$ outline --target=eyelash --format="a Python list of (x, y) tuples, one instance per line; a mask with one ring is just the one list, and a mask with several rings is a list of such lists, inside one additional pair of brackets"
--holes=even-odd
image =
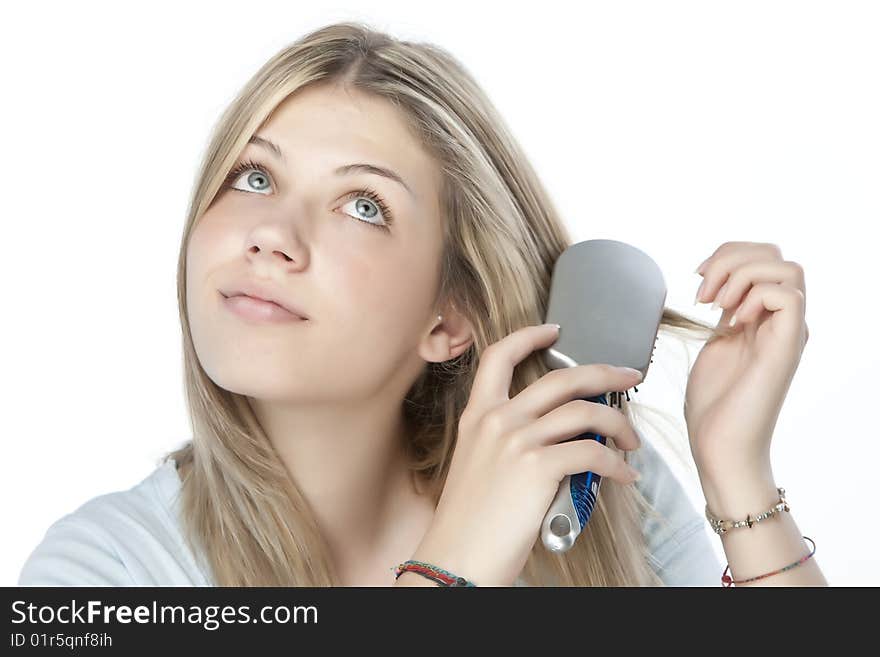
[[(361, 196), (368, 198), (378, 206), (383, 218), (384, 224), (378, 224), (363, 220), (356, 220), (360, 223), (387, 231), (389, 230), (388, 226), (394, 221), (390, 210), (382, 197), (375, 191), (369, 188), (363, 188), (352, 192), (347, 196), (346, 201)], [(251, 160), (247, 160), (239, 164), (229, 173), (224, 182), (223, 188), (231, 187), (232, 183), (244, 172), (251, 169), (258, 171), (269, 177), (274, 179), (274, 177), (267, 167), (261, 163)]]

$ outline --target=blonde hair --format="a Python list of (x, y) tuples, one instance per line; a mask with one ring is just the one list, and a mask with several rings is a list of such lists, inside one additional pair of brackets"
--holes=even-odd
[[(543, 323), (553, 265), (571, 240), (543, 185), (488, 98), (461, 64), (436, 45), (399, 40), (358, 22), (342, 22), (314, 30), (274, 55), (250, 80), (219, 119), (196, 178), (178, 259), (178, 299), (182, 330), (186, 401), (192, 425), (192, 440), (166, 455), (188, 470), (181, 484), (181, 518), (189, 546), (218, 586), (335, 586), (340, 581), (311, 511), (255, 417), (245, 397), (217, 387), (201, 367), (192, 342), (185, 295), (187, 243), (193, 226), (208, 208), (248, 140), (286, 97), (314, 82), (338, 83), (389, 101), (400, 110), (413, 134), (442, 167), (441, 207), (445, 228), (437, 308), (449, 300), (472, 324), (475, 340), (469, 349), (449, 362), (427, 363), (402, 402), (410, 433), (409, 451), (412, 468), (424, 480), (436, 503), (442, 490), (456, 442), (458, 420), (466, 404), (483, 349), (521, 327)], [(652, 566), (641, 529), (643, 514), (655, 513), (636, 488), (608, 480), (583, 535), (566, 554), (551, 553), (537, 540), (521, 576), (532, 586), (627, 586), (662, 585)], [(711, 339), (725, 331), (664, 308), (660, 333)], [(515, 367), (510, 394), (514, 395), (549, 371), (535, 353)], [(637, 427), (629, 401), (623, 401), (621, 409)]]

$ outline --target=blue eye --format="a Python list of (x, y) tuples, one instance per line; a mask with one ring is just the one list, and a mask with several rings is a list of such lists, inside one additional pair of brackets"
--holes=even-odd
[[(267, 189), (268, 179), (272, 177), (266, 166), (258, 162), (249, 160), (239, 164), (227, 175), (223, 187), (230, 188), (247, 193), (254, 193), (249, 190), (239, 188), (234, 185), (244, 172), (253, 171), (247, 178), (248, 187), (254, 186), (260, 190)], [(382, 215), (384, 223), (380, 224), (369, 221), (358, 220), (362, 223), (387, 231), (393, 220), (391, 212), (380, 195), (372, 189), (363, 188), (352, 192), (347, 195), (347, 200), (358, 199), (356, 200), (369, 199), (378, 209), (378, 213)], [(357, 204), (358, 209), (366, 207), (366, 211), (369, 212), (369, 204)], [(369, 217), (375, 216), (375, 210)]]
[[(384, 224), (378, 224), (368, 221), (363, 222), (376, 227), (386, 229), (391, 222), (390, 213), (382, 199), (375, 191), (368, 189), (363, 189), (352, 192), (348, 195), (347, 199), (354, 199), (358, 208), (366, 207), (368, 212), (371, 205), (379, 208), (375, 210), (369, 215), (371, 217), (381, 213)], [(370, 200), (364, 203), (364, 199)]]
[[(249, 185), (255, 181), (259, 181), (261, 176), (265, 179), (271, 176), (268, 170), (261, 164), (251, 161), (245, 161), (236, 166), (227, 176), (223, 187), (231, 187), (239, 191), (251, 192), (248, 190), (242, 190), (233, 185), (238, 179), (243, 172), (253, 170), (257, 175), (250, 175), (247, 179)], [(260, 187), (260, 189), (265, 189), (265, 187)]]
[[(256, 181), (258, 185), (262, 184), (258, 182), (262, 176), (264, 185), (269, 183), (266, 179), (269, 175), (267, 171), (251, 162), (245, 162), (234, 168), (227, 177), (226, 183), (230, 186), (246, 171), (251, 170), (255, 171), (247, 177), (248, 186)], [(260, 186), (259, 189), (265, 189), (265, 186)], [(239, 190), (242, 191), (250, 191), (248, 190)]]

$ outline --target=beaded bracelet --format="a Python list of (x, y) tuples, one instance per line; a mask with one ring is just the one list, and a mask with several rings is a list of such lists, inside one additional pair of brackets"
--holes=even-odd
[(723, 587), (729, 587), (733, 584), (740, 584), (759, 580), (775, 574), (781, 573), (798, 566), (805, 562), (815, 554), (816, 546), (813, 540), (806, 536), (802, 536), (812, 544), (812, 548), (809, 554), (797, 561), (778, 570), (758, 576), (741, 580), (734, 580), (727, 574), (729, 569), (729, 563), (721, 577)]
[(778, 487), (779, 501), (772, 507), (754, 517), (747, 515), (746, 519), (735, 521), (718, 519), (711, 514), (707, 504), (705, 510), (705, 515), (715, 533), (722, 534), (732, 529), (743, 527), (749, 527), (770, 517), (779, 512), (789, 512), (790, 508), (785, 497), (785, 491), (783, 487)]
[(441, 586), (450, 586), (455, 587), (464, 586), (475, 587), (475, 584), (462, 577), (456, 575), (431, 564), (414, 560), (408, 560), (395, 568), (395, 579), (398, 579), (403, 572), (411, 571), (419, 574), (431, 580), (436, 582)]

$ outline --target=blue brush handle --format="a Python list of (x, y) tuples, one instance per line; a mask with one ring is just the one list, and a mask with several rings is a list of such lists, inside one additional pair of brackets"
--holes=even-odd
[[(590, 519), (599, 492), (602, 476), (596, 473), (589, 471), (572, 475), (567, 475), (560, 484), (557, 494), (544, 519), (541, 532), (543, 544), (550, 550), (556, 552), (564, 552), (571, 548), (579, 535)], [(607, 437), (591, 432), (586, 432), (562, 442), (574, 440), (593, 439), (605, 445)], [(588, 401), (608, 405), (606, 394), (584, 399)]]

